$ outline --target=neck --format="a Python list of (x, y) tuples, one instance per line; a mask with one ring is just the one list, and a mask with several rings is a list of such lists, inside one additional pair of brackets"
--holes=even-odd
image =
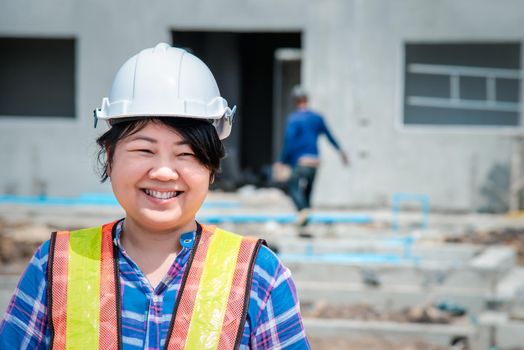
[(196, 223), (194, 220), (187, 224), (179, 228), (168, 230), (160, 230), (154, 231), (147, 229), (135, 222), (130, 218), (126, 218), (124, 222), (123, 230), (121, 238), (122, 245), (128, 254), (139, 267), (147, 278), (153, 288), (157, 287), (161, 280), (165, 277), (182, 247), (179, 240), (182, 233), (196, 229)]
[(147, 254), (152, 253), (162, 257), (170, 254), (177, 253), (181, 250), (180, 237), (183, 233), (192, 231), (196, 229), (196, 223), (194, 220), (189, 224), (179, 228), (164, 230), (153, 231), (145, 228), (130, 219), (126, 218), (123, 225), (123, 231), (121, 240), (124, 247), (129, 253), (134, 252), (138, 252), (142, 254)]
[(306, 110), (308, 107), (308, 103), (306, 102), (302, 102), (297, 104), (297, 109), (302, 110)]

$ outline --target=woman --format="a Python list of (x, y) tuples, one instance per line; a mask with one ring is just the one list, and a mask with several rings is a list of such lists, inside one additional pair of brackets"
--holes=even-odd
[(70, 232), (56, 232), (36, 252), (21, 280), (0, 327), (0, 349), (265, 349), (308, 349), (309, 345), (303, 329), (295, 288), (289, 271), (260, 240), (240, 236), (209, 226), (200, 225), (195, 219), (224, 156), (222, 140), (229, 135), (234, 112), (220, 95), (212, 74), (199, 59), (183, 50), (159, 44), (154, 48), (144, 50), (127, 61), (116, 75), (109, 98), (104, 98), (101, 108), (95, 111), (95, 126), (98, 119), (107, 120), (111, 128), (98, 139), (103, 181), (110, 179), (113, 191), (126, 214), (125, 218), (102, 226)]

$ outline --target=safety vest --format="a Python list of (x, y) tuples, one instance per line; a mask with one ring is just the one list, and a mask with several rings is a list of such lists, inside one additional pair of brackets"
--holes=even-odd
[[(121, 314), (121, 296), (119, 278), (118, 248), (113, 243), (117, 221), (103, 226), (75, 231), (62, 231), (51, 234), (47, 279), (48, 317), (51, 334), (51, 349), (98, 349), (103, 350), (122, 349)], [(210, 226), (199, 226), (177, 297), (164, 349), (169, 350), (196, 349), (200, 350), (235, 349), (239, 347), (247, 315), (253, 268), (256, 257), (263, 241), (248, 237), (244, 237)]]

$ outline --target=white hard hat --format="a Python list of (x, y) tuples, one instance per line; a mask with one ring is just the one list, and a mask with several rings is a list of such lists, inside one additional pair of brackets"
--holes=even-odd
[(300, 85), (295, 85), (292, 89), (291, 96), (292, 94), (293, 99), (298, 100), (303, 99), (308, 97), (306, 90)]
[(161, 43), (152, 48), (146, 49), (129, 59), (119, 70), (116, 75), (108, 98), (103, 98), (101, 108), (94, 110), (95, 126), (98, 119), (110, 121), (121, 118), (150, 117), (179, 117), (194, 118), (210, 120), (215, 127), (220, 139), (224, 139), (229, 136), (236, 107), (229, 108), (226, 100), (222, 98), (215, 80), (210, 70), (200, 59), (184, 50), (170, 46), (165, 43)]

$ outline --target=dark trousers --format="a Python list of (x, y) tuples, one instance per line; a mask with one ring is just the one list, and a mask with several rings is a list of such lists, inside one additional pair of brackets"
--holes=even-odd
[(317, 168), (297, 165), (293, 169), (291, 176), (288, 183), (288, 190), (291, 197), (297, 209), (300, 210), (311, 207), (310, 201), (313, 185), (315, 179)]

